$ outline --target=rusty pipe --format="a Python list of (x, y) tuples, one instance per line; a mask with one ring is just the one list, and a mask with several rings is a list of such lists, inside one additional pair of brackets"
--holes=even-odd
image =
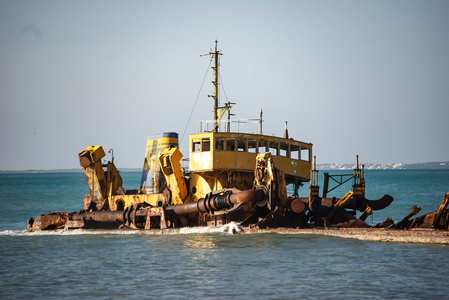
[(315, 212), (319, 210), (322, 204), (322, 198), (320, 197), (316, 197), (316, 196), (311, 198), (307, 197), (298, 197), (287, 199), (287, 207), (291, 209), (292, 211), (296, 213), (300, 213), (306, 210), (311, 210), (309, 211)]
[(166, 209), (167, 212), (171, 212), (177, 215), (182, 215), (200, 211), (199, 210), (198, 205), (198, 203), (199, 201), (204, 199), (201, 199), (195, 202), (191, 202), (183, 204), (175, 205), (168, 206)]
[(364, 211), (368, 206), (372, 208), (374, 210), (380, 210), (385, 208), (391, 204), (393, 200), (394, 200), (392, 196), (388, 195), (384, 195), (383, 197), (377, 200), (369, 200), (363, 197), (356, 197), (343, 206), (345, 208), (356, 209), (354, 210)]
[(238, 204), (242, 203), (251, 202), (256, 203), (264, 200), (265, 196), (265, 194), (263, 190), (246, 190), (236, 193), (232, 193), (230, 196), (230, 202), (233, 204)]
[(393, 202), (394, 198), (391, 196), (387, 194), (380, 199), (378, 200), (369, 200), (365, 199), (366, 202), (368, 206), (369, 206), (374, 210), (380, 210), (385, 208), (391, 204)]
[(86, 221), (105, 222), (118, 222), (122, 223), (123, 221), (123, 211), (95, 211), (93, 212), (92, 212), (73, 213), (70, 217), (71, 220), (82, 220)]
[(287, 207), (288, 207), (295, 213), (299, 213), (297, 214), (304, 212), (306, 208), (306, 202), (298, 198), (289, 198), (291, 199), (287, 199)]
[(311, 198), (309, 198), (308, 203), (309, 210), (313, 212), (318, 211), (318, 210), (321, 206), (322, 198), (317, 196)]
[(224, 209), (230, 208), (236, 205), (243, 203), (247, 203), (251, 202), (256, 203), (264, 200), (266, 194), (261, 190), (246, 190), (242, 191), (221, 194), (211, 193), (207, 194), (205, 198), (202, 198), (195, 202), (191, 202), (183, 204), (169, 206), (166, 208), (167, 212), (171, 212), (177, 215), (182, 215), (197, 212), (201, 212), (203, 213), (217, 211)]

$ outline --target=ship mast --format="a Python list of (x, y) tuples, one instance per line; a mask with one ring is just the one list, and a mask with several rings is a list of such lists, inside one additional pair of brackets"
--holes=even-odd
[(209, 54), (211, 58), (214, 58), (214, 65), (212, 68), (214, 71), (214, 79), (213, 83), (215, 87), (214, 91), (214, 95), (209, 95), (209, 97), (213, 97), (214, 99), (214, 132), (218, 131), (219, 124), (218, 115), (218, 105), (219, 101), (218, 90), (219, 81), (218, 83), (219, 63), (219, 55), (223, 54), (218, 50), (217, 45), (218, 47), (218, 42), (216, 39), (215, 44), (215, 49), (213, 53), (212, 50)]
[(214, 116), (215, 130), (217, 130), (218, 124), (218, 76), (218, 69), (219, 65), (218, 58), (219, 53), (217, 49), (217, 46), (218, 42), (216, 39), (215, 44), (215, 51), (213, 55), (214, 57), (214, 61), (215, 65), (214, 70), (214, 84), (215, 88), (214, 95), (215, 93), (214, 102)]

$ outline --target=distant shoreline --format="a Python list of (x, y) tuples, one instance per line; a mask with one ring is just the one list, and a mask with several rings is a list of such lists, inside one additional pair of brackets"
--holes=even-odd
[[(372, 163), (364, 164), (366, 170), (449, 170), (449, 160), (444, 162), (428, 162), (424, 163), (404, 164), (400, 163), (396, 164), (374, 164)], [(32, 173), (82, 173), (83, 171), (81, 167), (79, 168), (65, 169), (43, 170), (36, 170), (32, 169), (26, 170), (0, 170), (0, 174), (9, 174)], [(355, 164), (345, 164), (330, 163), (326, 164), (317, 164), (317, 170), (351, 170), (355, 168)], [(140, 168), (118, 168), (120, 172), (140, 172), (143, 170)]]
[[(422, 163), (404, 164), (400, 163), (394, 164), (381, 164), (369, 163), (363, 165), (366, 170), (449, 170), (449, 161), (445, 161), (443, 162), (428, 162)], [(355, 168), (357, 166), (354, 164), (339, 164), (334, 163), (330, 164), (317, 164), (317, 170), (350, 170)]]
[[(56, 173), (83, 173), (83, 169), (80, 167), (81, 168), (64, 169), (44, 170), (37, 170), (33, 169), (27, 170), (0, 170), (0, 174), (25, 174)], [(121, 172), (140, 172), (143, 170), (140, 168), (119, 168), (117, 169)]]

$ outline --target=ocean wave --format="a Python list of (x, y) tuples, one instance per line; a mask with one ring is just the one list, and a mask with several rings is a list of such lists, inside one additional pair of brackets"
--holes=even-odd
[(5, 231), (0, 231), (0, 236), (12, 236), (21, 235), (27, 232), (24, 230), (3, 230)]
[(23, 230), (8, 230), (0, 231), (0, 236), (57, 236), (62, 235), (66, 236), (75, 235), (132, 235), (136, 234), (157, 235), (189, 234), (203, 234), (214, 233), (235, 234), (241, 232), (242, 230), (239, 224), (234, 222), (218, 227), (209, 227), (205, 226), (201, 227), (189, 227), (173, 229), (155, 230), (145, 230), (123, 229), (109, 230), (87, 229), (81, 229), (67, 230), (61, 229), (30, 232)]

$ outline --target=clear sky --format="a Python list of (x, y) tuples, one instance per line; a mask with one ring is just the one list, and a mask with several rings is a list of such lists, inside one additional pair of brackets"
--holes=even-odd
[[(291, 138), (313, 143), (318, 163), (352, 163), (358, 153), (362, 163), (410, 163), (449, 160), (449, 1), (152, 1), (0, 1), (0, 170), (79, 168), (78, 153), (90, 145), (103, 145), (106, 151), (113, 147), (117, 167), (142, 167), (147, 137), (165, 131), (183, 133), (210, 60), (199, 55), (209, 52), (217, 38), (222, 52), (221, 63), (222, 80), (228, 100), (237, 103), (233, 110), (237, 118), (258, 118), (260, 108), (264, 111), (264, 134), (282, 135), (286, 120)], [(197, 120), (212, 119), (212, 75), (210, 71), (186, 132), (195, 133)], [(181, 150), (188, 157), (185, 137)]]

